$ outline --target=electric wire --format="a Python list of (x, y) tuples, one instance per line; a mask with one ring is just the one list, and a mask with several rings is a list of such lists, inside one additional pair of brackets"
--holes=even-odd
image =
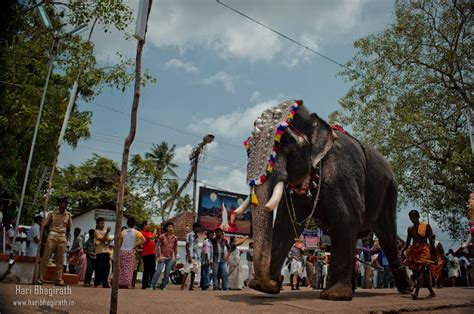
[[(207, 153), (206, 155), (207, 161), (212, 164), (224, 167), (229, 169), (233, 169), (238, 168), (241, 170), (245, 171), (246, 167), (242, 165), (232, 164), (227, 164), (223, 162), (220, 162), (219, 158), (213, 158), (216, 160), (208, 160), (211, 158), (207, 158)], [(123, 144), (122, 142), (117, 139), (112, 139), (98, 135), (91, 135), (89, 139), (90, 140), (107, 143), (110, 144), (122, 146)], [(179, 156), (186, 157), (186, 159), (189, 155), (189, 152), (187, 150), (181, 149), (177, 149), (173, 152)], [(150, 148), (147, 146), (142, 144), (136, 143), (134, 143), (134, 147), (144, 148), (145, 149)]]
[(290, 37), (276, 30), (269, 26), (262, 23), (246, 14), (239, 11), (220, 1), (221, 0), (216, 0), (217, 3), (222, 5), (247, 19), (252, 21), (257, 24), (286, 39), (311, 52), (335, 64), (352, 72), (354, 72), (354, 71), (341, 63), (325, 55), (320, 53), (313, 49)]
[[(246, 180), (246, 178), (233, 174), (232, 174), (227, 171), (222, 171), (205, 167), (206, 166), (201, 165), (200, 168), (200, 169), (204, 169), (208, 171), (225, 174), (228, 176), (229, 176), (243, 180)], [(117, 151), (106, 150), (92, 147), (80, 144), (76, 146), (93, 151), (99, 151), (114, 154), (118, 155), (122, 155), (122, 153)], [(188, 166), (188, 164), (178, 163), (176, 163), (176, 164), (184, 166)]]
[[(197, 138), (202, 139), (202, 136), (187, 132), (180, 129), (169, 126), (161, 123), (144, 118), (140, 116), (137, 116), (137, 119), (148, 123), (183, 134)], [(122, 114), (128, 116), (130, 116), (130, 114), (126, 112), (117, 109), (92, 101), (84, 104), (93, 104), (100, 107), (105, 108), (111, 111)], [(219, 144), (235, 148), (242, 149), (243, 145), (237, 145), (223, 142), (219, 141), (215, 141)]]

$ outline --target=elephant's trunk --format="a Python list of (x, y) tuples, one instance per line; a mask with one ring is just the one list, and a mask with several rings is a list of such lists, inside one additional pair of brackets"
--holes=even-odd
[(273, 213), (268, 211), (265, 207), (265, 205), (270, 198), (269, 183), (255, 188), (255, 193), (258, 199), (259, 203), (258, 205), (253, 205), (252, 216), (253, 224), (254, 246), (254, 268), (256, 279), (250, 282), (249, 285), (253, 289), (267, 293), (278, 293), (280, 292), (278, 283), (270, 278), (270, 270), (272, 247), (272, 243)]

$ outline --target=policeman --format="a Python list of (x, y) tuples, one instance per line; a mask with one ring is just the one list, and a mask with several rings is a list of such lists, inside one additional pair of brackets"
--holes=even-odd
[(62, 278), (64, 255), (72, 226), (72, 218), (70, 213), (66, 209), (68, 205), (68, 200), (65, 196), (58, 199), (58, 209), (55, 211), (48, 214), (44, 227), (48, 235), (43, 256), (42, 257), (39, 274), (39, 277), (36, 283), (41, 285), (44, 281), (43, 277), (47, 269), (47, 266), (52, 253), (55, 252), (56, 268), (56, 280), (55, 284), (58, 286), (65, 286)]

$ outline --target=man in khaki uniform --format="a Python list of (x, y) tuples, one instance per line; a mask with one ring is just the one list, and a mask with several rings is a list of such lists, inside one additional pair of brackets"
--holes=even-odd
[(48, 214), (44, 227), (48, 234), (44, 252), (42, 257), (39, 275), (37, 282), (38, 284), (42, 284), (44, 280), (43, 278), (46, 271), (48, 263), (52, 253), (55, 252), (56, 264), (56, 285), (64, 286), (64, 283), (62, 279), (64, 255), (72, 226), (72, 218), (70, 213), (66, 209), (68, 205), (68, 200), (65, 196), (58, 199), (58, 209), (55, 211)]

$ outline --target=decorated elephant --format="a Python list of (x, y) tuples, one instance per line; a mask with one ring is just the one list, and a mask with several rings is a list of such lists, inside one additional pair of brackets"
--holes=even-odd
[[(315, 114), (310, 114), (301, 100), (285, 102), (264, 111), (255, 122), (252, 136), (244, 142), (248, 155), (247, 178), (251, 191), (249, 197), (235, 212), (240, 215), (251, 203), (254, 235), (254, 263), (255, 279), (248, 284), (251, 288), (266, 293), (279, 294), (280, 269), (295, 239), (299, 237), (309, 219), (314, 218), (319, 226), (328, 230), (331, 238), (332, 249), (329, 269), (330, 281), (327, 288), (320, 295), (322, 299), (339, 300), (351, 300), (353, 295), (351, 284), (354, 254), (357, 240), (371, 231), (375, 231), (388, 258), (398, 291), (409, 294), (413, 285), (401, 263), (397, 247), (396, 218), (397, 185), (390, 165), (379, 152), (367, 144), (358, 140), (339, 127), (334, 128)], [(277, 210), (276, 219), (273, 219), (273, 210)]]

